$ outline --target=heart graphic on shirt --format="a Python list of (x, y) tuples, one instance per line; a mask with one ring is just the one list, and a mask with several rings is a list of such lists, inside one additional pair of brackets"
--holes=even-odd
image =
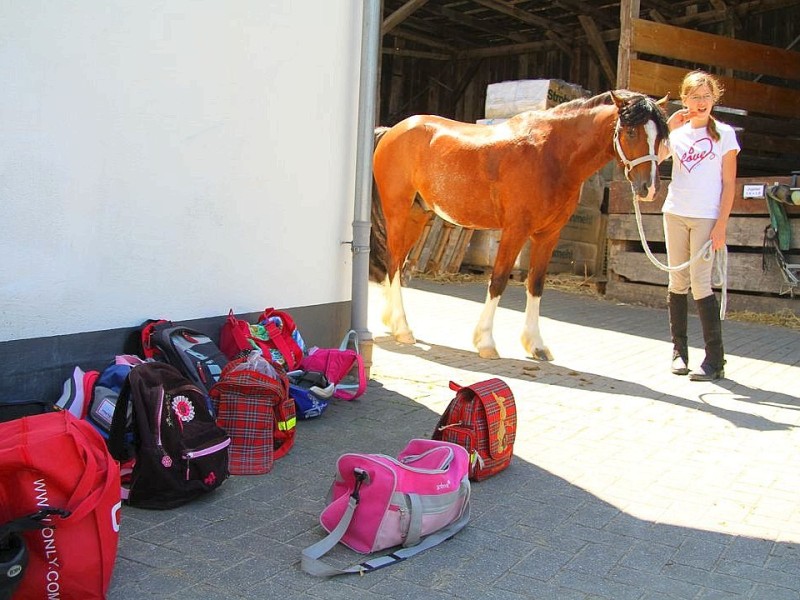
[(690, 172), (705, 159), (714, 157), (713, 148), (713, 143), (711, 139), (707, 137), (696, 141), (680, 158), (681, 165)]

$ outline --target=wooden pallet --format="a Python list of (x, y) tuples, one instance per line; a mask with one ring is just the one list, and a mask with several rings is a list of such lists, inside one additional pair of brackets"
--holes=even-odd
[[(737, 191), (727, 230), (728, 262), (727, 279), (728, 309), (767, 313), (787, 311), (800, 315), (800, 300), (787, 284), (774, 258), (763, 253), (764, 231), (771, 221), (765, 199), (743, 199), (742, 192), (744, 184), (765, 183), (763, 180), (741, 179), (737, 181)], [(668, 276), (666, 272), (653, 265), (643, 250), (633, 209), (629, 183), (620, 181), (611, 183), (607, 229), (608, 253), (606, 296), (613, 300), (653, 306), (666, 306)], [(666, 259), (661, 208), (666, 193), (665, 184), (659, 194), (652, 203), (640, 203), (643, 230), (652, 253), (659, 262), (666, 265)], [(796, 260), (800, 253), (800, 207), (786, 206), (792, 231), (792, 246), (788, 255)], [(776, 178), (766, 183), (787, 183), (790, 178)]]
[(405, 277), (410, 277), (416, 272), (432, 275), (439, 275), (447, 273), (457, 273), (461, 266), (462, 261), (472, 235), (473, 230), (456, 226), (434, 215), (427, 223), (419, 239), (409, 254), (404, 271)]

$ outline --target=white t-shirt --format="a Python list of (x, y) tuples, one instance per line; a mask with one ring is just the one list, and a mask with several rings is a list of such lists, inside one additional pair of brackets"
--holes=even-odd
[(669, 139), (672, 162), (672, 178), (662, 212), (688, 217), (717, 219), (719, 214), (722, 186), (722, 157), (728, 152), (734, 149), (737, 153), (740, 149), (734, 129), (729, 125), (716, 120), (720, 138), (718, 142), (712, 139), (705, 126), (696, 129), (688, 122), (670, 132)]

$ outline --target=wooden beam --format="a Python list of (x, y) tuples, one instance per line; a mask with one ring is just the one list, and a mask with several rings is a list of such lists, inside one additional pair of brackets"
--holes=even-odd
[(389, 32), (406, 19), (417, 10), (421, 7), (426, 4), (428, 0), (408, 0), (403, 6), (384, 19), (381, 29), (382, 36)]
[(631, 30), (631, 25), (634, 19), (638, 19), (640, 12), (640, 0), (621, 0), (620, 5), (620, 34), (617, 61), (616, 89), (626, 89), (630, 87), (630, 66), (631, 60), (635, 58), (635, 54), (632, 49)]
[(452, 21), (471, 28), (507, 38), (513, 41), (522, 43), (529, 41), (529, 38), (517, 32), (506, 29), (493, 24), (487, 21), (475, 18), (453, 9), (444, 7), (436, 9), (438, 13)]
[(632, 27), (631, 51), (685, 61), (698, 64), (704, 64), (793, 80), (800, 80), (800, 53), (771, 46), (744, 41), (639, 19), (633, 19)]
[(472, 0), (476, 3), (493, 10), (513, 17), (527, 24), (536, 26), (545, 30), (557, 33), (561, 35), (568, 35), (569, 31), (564, 27), (550, 20), (532, 14), (501, 0)]
[(448, 52), (455, 52), (455, 49), (440, 39), (442, 38), (435, 38), (431, 36), (410, 31), (398, 26), (392, 32), (392, 36), (414, 42), (424, 46), (429, 46), (430, 48), (437, 49)]
[(389, 55), (401, 57), (417, 58), (422, 59), (449, 61), (453, 58), (453, 54), (446, 54), (399, 48), (388, 48), (384, 47), (381, 51), (383, 55)]
[(600, 24), (605, 28), (612, 28), (618, 26), (618, 20), (607, 17), (607, 14), (586, 2), (579, 0), (557, 0), (552, 3), (578, 15), (585, 15), (593, 18), (596, 24)]
[(458, 52), (456, 59), (486, 58), (500, 56), (510, 56), (520, 54), (550, 50), (557, 47), (551, 40), (543, 41), (530, 42), (512, 45), (483, 48)]
[(596, 55), (606, 78), (610, 85), (614, 85), (615, 79), (615, 65), (607, 49), (593, 20), (589, 17), (585, 15), (579, 15), (579, 20), (586, 34), (590, 44)]

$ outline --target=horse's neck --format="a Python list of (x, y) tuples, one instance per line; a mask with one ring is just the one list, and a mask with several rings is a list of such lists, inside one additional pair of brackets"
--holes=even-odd
[(578, 176), (582, 182), (614, 158), (613, 135), (617, 112), (615, 106), (603, 105), (585, 112), (576, 113), (574, 117), (562, 120), (556, 127), (563, 127), (564, 131), (557, 135), (571, 137), (571, 143), (560, 144), (560, 163), (568, 168), (573, 176)]

